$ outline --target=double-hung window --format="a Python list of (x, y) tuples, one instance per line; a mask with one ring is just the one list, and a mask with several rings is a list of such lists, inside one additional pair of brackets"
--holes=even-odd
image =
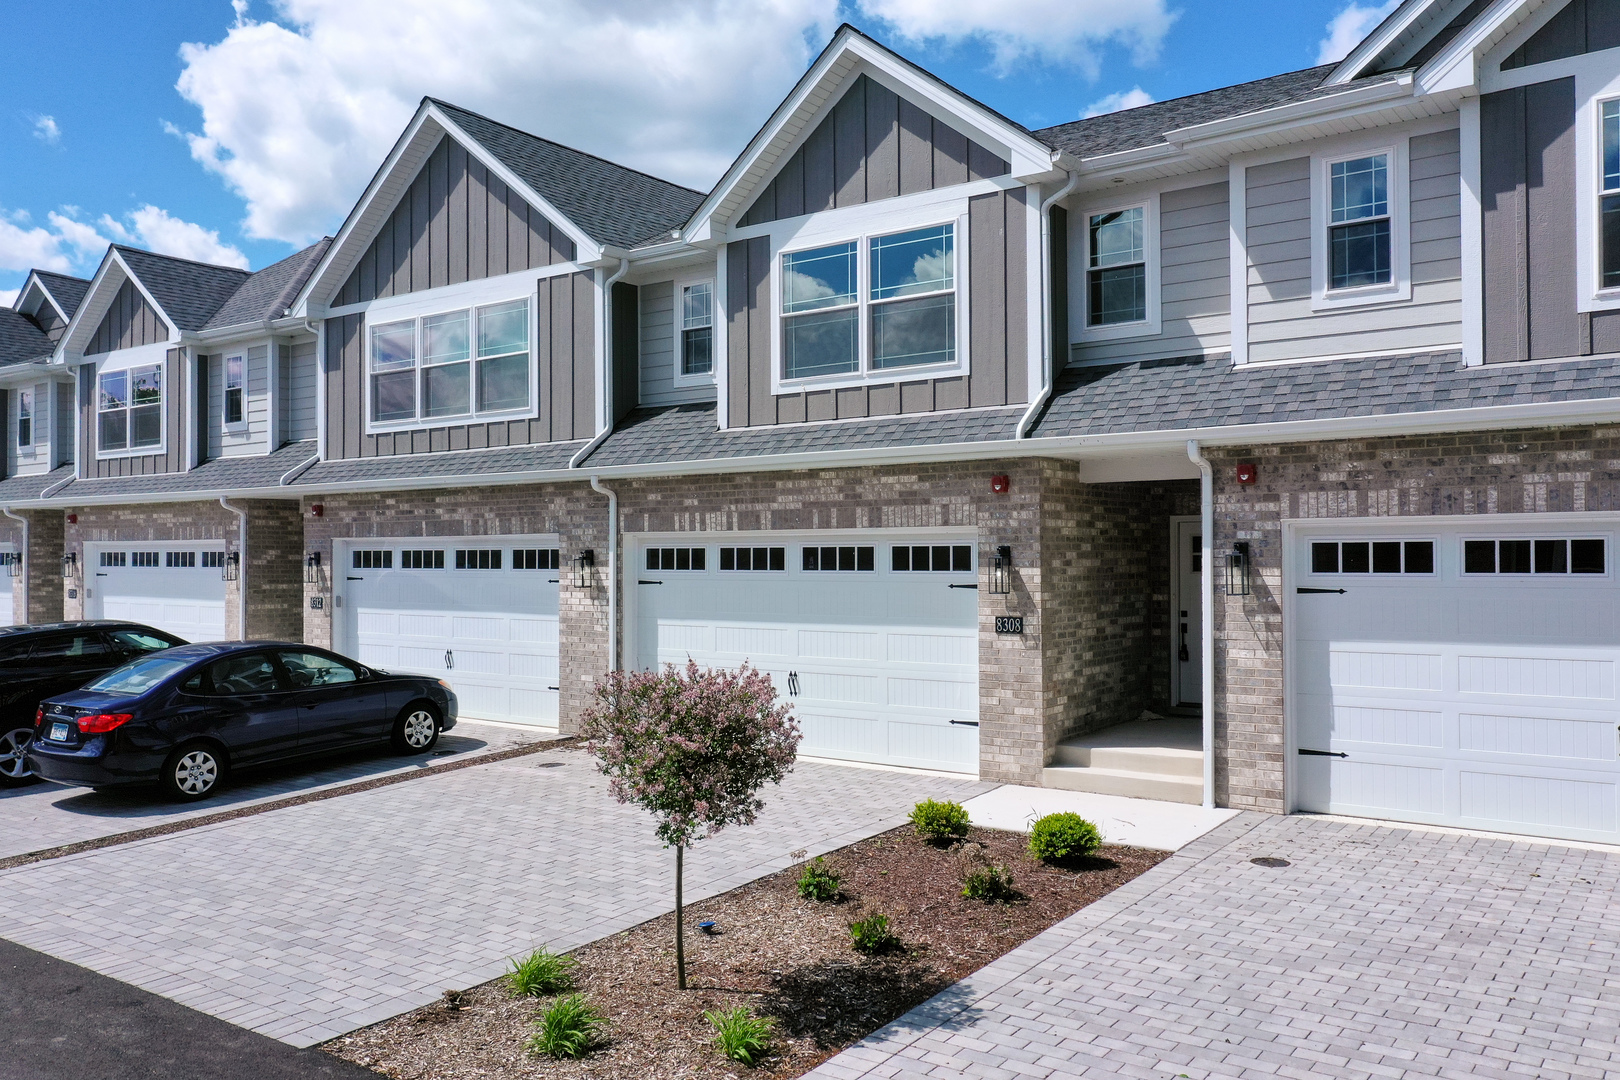
[(709, 281), (684, 285), (680, 289), (680, 375), (682, 379), (705, 380), (713, 374), (713, 287)]
[(957, 364), (957, 322), (954, 224), (944, 224), (785, 253), (781, 262), (782, 379), (788, 381)]
[(1094, 327), (1146, 321), (1147, 317), (1147, 265), (1145, 227), (1146, 209), (1141, 206), (1089, 215), (1087, 222), (1087, 324)]
[(1328, 286), (1330, 290), (1350, 289), (1391, 283), (1393, 279), (1392, 244), (1392, 220), (1390, 200), (1390, 156), (1386, 152), (1329, 163)]
[(1620, 99), (1602, 102), (1600, 117), (1602, 150), (1601, 165), (1602, 169), (1600, 201), (1600, 289), (1620, 288)]
[(33, 391), (28, 389), (18, 390), (17, 446), (22, 447), (31, 447), (33, 443), (32, 416), (33, 410)]
[(154, 364), (99, 374), (98, 380), (98, 444), (101, 451), (120, 451), (158, 447), (162, 441), (162, 365)]
[(240, 424), (244, 418), (244, 376), (245, 358), (241, 356), (232, 356), (225, 359), (224, 376), (224, 422), (228, 425)]
[(530, 406), (529, 306), (527, 298), (490, 305), (379, 324), (371, 328), (370, 345), (371, 414), (373, 423), (390, 424), (464, 418), (524, 410)]

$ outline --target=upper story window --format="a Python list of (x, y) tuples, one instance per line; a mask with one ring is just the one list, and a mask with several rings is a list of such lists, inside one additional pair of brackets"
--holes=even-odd
[(1146, 254), (1144, 230), (1145, 207), (1133, 208), (1089, 215), (1087, 229), (1088, 265), (1088, 325), (1099, 326), (1142, 321), (1147, 318)]
[(98, 377), (98, 437), (100, 451), (118, 451), (156, 447), (162, 444), (162, 365), (155, 364), (102, 373)]
[[(782, 380), (799, 380), (929, 366), (957, 364), (957, 332), (955, 225), (944, 224), (782, 254), (781, 270)], [(861, 249), (867, 248), (863, 280)]]
[(1378, 154), (1330, 163), (1329, 288), (1335, 290), (1390, 283), (1393, 279), (1389, 154)]
[(519, 411), (531, 407), (528, 300), (518, 300), (372, 326), (370, 365), (371, 419), (377, 424), (398, 424)]
[(681, 336), (680, 375), (684, 378), (704, 381), (713, 374), (713, 287), (711, 282), (701, 282), (682, 286), (680, 290)]
[(18, 391), (17, 445), (21, 447), (31, 447), (33, 443), (32, 418), (33, 408), (33, 390), (24, 389)]
[(243, 403), (245, 358), (241, 356), (232, 356), (225, 359), (224, 384), (224, 423), (229, 424), (240, 424), (244, 417), (244, 407)]
[(1601, 113), (1602, 151), (1602, 170), (1600, 200), (1600, 255), (1601, 263), (1599, 287), (1605, 289), (1620, 287), (1620, 99), (1602, 102)]

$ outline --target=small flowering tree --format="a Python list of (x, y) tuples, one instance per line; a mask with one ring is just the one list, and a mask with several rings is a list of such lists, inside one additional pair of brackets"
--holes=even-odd
[(791, 769), (801, 736), (788, 704), (776, 705), (777, 693), (769, 677), (745, 663), (737, 670), (703, 669), (690, 659), (684, 670), (668, 665), (660, 672), (612, 672), (596, 683), (594, 705), (583, 714), (581, 731), (618, 801), (639, 805), (655, 817), (657, 838), (676, 849), (676, 952), (679, 989), (686, 989), (683, 934), (682, 877), (684, 848), (733, 824), (753, 824), (764, 803), (758, 792), (766, 783), (779, 783)]

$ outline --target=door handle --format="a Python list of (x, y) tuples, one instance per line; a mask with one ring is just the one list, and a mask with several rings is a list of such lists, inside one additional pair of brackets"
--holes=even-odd
[(966, 584), (957, 584), (953, 583), (946, 586), (950, 589), (965, 589), (978, 590), (978, 583)]
[(653, 580), (639, 579), (637, 584), (644, 585), (662, 585), (664, 582), (660, 580)]
[(789, 692), (791, 696), (797, 696), (800, 692), (798, 672), (794, 671), (790, 671), (788, 681)]
[(1189, 661), (1190, 654), (1187, 642), (1187, 636), (1189, 631), (1187, 623), (1181, 623), (1180, 628), (1181, 640), (1179, 650), (1179, 660), (1184, 663)]
[(1321, 588), (1300, 587), (1295, 591), (1300, 594), (1345, 594), (1346, 590), (1342, 588), (1337, 589)]
[(446, 650), (445, 655), (445, 665), (447, 670), (452, 670), (454, 666), (453, 650)]
[(1303, 748), (1299, 748), (1298, 753), (1303, 756), (1316, 756), (1341, 758), (1348, 758), (1347, 753)]

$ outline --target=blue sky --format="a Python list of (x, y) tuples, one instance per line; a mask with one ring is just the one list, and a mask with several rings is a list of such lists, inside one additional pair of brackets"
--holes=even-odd
[[(1376, 0), (1034, 0), (793, 0), (675, 0), (590, 3), (580, 0), (311, 0), (170, 0), (150, 6), (99, 0), (31, 7), (28, 36), (10, 35), (0, 56), (0, 303), (35, 264), (88, 275), (111, 238), (191, 257), (262, 267), (336, 226), (422, 94), (446, 97), (514, 124), (700, 188), (710, 185), (841, 20), (847, 19), (993, 107), (1032, 127), (1065, 122), (1112, 95), (1137, 91), (1158, 101), (1317, 63), (1335, 19), (1341, 43), (1377, 21)], [(603, 54), (623, 57), (616, 70), (603, 67)]]

